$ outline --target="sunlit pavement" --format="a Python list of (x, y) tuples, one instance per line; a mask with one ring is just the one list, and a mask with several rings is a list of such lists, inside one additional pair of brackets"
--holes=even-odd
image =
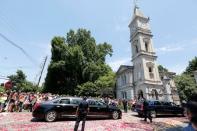
[[(105, 119), (99, 120), (87, 120), (86, 124), (85, 131), (147, 131), (158, 130), (165, 131), (163, 130), (173, 131), (177, 131), (182, 129), (182, 127), (186, 126), (187, 122), (187, 119), (183, 117), (161, 117), (154, 119), (153, 118), (153, 123), (149, 124), (151, 123), (144, 122), (142, 118), (137, 117), (136, 113), (130, 112), (128, 113), (123, 113), (123, 115), (122, 119), (118, 120)], [(23, 113), (0, 113), (0, 131), (73, 131), (73, 126), (74, 128), (75, 121), (70, 119), (69, 120), (65, 119), (50, 123), (32, 118), (32, 117), (31, 113), (25, 112)], [(80, 123), (79, 130), (81, 129), (81, 125)]]

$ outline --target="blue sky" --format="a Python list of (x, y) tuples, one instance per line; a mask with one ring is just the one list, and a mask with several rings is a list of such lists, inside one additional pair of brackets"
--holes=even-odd
[[(55, 36), (66, 36), (66, 33), (71, 29), (85, 28), (91, 31), (97, 42), (98, 43), (107, 42), (113, 46), (114, 53), (112, 57), (107, 57), (107, 63), (116, 71), (120, 64), (127, 64), (131, 65), (131, 52), (129, 40), (129, 32), (128, 25), (131, 20), (133, 11), (133, 0), (60, 0), (11, 0), (0, 0), (0, 33), (4, 35), (11, 40), (25, 49), (32, 58), (34, 62), (31, 61), (19, 50), (0, 37), (0, 75), (6, 76), (15, 73), (17, 69), (22, 69), (28, 77), (26, 79), (37, 82), (41, 63), (46, 55), (50, 56), (50, 41)], [(180, 73), (185, 69), (188, 64), (188, 61), (194, 58), (197, 54), (197, 0), (139, 0), (138, 5), (145, 15), (150, 17), (150, 22), (153, 35), (154, 35), (153, 40), (157, 55), (158, 56), (157, 63), (163, 65), (171, 71), (178, 73)], [(45, 70), (43, 80), (46, 74), (47, 67)], [(50, 59), (48, 59), (47, 64), (49, 63)]]

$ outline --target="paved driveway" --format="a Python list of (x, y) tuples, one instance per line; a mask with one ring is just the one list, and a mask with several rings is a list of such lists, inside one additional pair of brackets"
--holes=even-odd
[[(171, 131), (176, 131), (180, 129), (187, 124), (184, 123), (187, 122), (186, 118), (180, 117), (162, 117), (154, 119), (152, 124), (144, 122), (142, 118), (137, 117), (135, 113), (129, 112), (131, 113), (123, 113), (123, 115), (122, 119), (118, 120), (103, 119), (101, 120), (87, 120), (86, 124), (85, 131), (147, 131), (160, 130), (162, 131), (167, 130)], [(0, 113), (0, 131), (73, 131), (73, 126), (74, 128), (75, 121), (71, 119), (67, 120), (68, 119), (59, 120), (55, 122), (50, 123), (39, 120), (33, 119), (31, 113), (24, 112), (22, 113)], [(79, 128), (80, 130), (81, 126), (80, 124)]]

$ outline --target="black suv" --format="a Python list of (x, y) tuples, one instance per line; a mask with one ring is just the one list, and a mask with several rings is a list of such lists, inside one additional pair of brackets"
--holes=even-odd
[[(156, 101), (148, 101), (148, 105), (149, 103), (148, 107), (151, 111), (151, 113), (152, 117), (156, 117), (158, 115), (177, 115), (182, 114), (180, 115), (184, 116), (184, 109), (181, 107), (176, 105), (175, 103), (171, 102), (160, 101), (154, 100)], [(144, 108), (143, 105), (143, 101), (139, 101), (136, 105), (135, 110), (137, 111), (139, 116), (143, 116), (143, 112)]]
[[(77, 110), (78, 105), (82, 99), (83, 98), (73, 97), (60, 97), (62, 98), (57, 98), (50, 101), (45, 102), (36, 104), (33, 109), (32, 115), (34, 116), (32, 117), (44, 119), (49, 122), (55, 121), (56, 119), (61, 118), (75, 118), (76, 108)], [(87, 99), (87, 102), (88, 100), (90, 110), (87, 116), (89, 118), (108, 118), (119, 119), (122, 117), (122, 113), (120, 109), (115, 106), (111, 106), (99, 101), (100, 100), (92, 99)]]

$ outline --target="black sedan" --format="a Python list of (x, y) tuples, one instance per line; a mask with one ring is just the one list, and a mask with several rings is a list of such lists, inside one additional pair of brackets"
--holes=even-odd
[[(156, 101), (152, 100), (154, 101), (147, 101), (148, 103), (148, 107), (151, 111), (152, 118), (153, 117), (157, 117), (157, 115), (180, 115), (184, 116), (184, 109), (182, 107), (178, 106), (174, 103), (173, 102), (169, 102), (154, 100)], [(144, 109), (143, 105), (143, 101), (139, 101), (136, 105), (135, 109), (137, 112), (139, 116), (143, 116)]]
[[(71, 97), (60, 97), (62, 98), (57, 98), (50, 101), (47, 101), (42, 103), (38, 103), (34, 106), (32, 114), (34, 118), (44, 119), (49, 122), (55, 121), (56, 119), (61, 118), (75, 118), (76, 116), (76, 110), (79, 103), (82, 99), (83, 98)], [(111, 106), (99, 101), (95, 99), (87, 99), (87, 102), (88, 100), (90, 110), (87, 116), (87, 118), (108, 118), (119, 119), (122, 117), (122, 113), (120, 109), (115, 106)]]

